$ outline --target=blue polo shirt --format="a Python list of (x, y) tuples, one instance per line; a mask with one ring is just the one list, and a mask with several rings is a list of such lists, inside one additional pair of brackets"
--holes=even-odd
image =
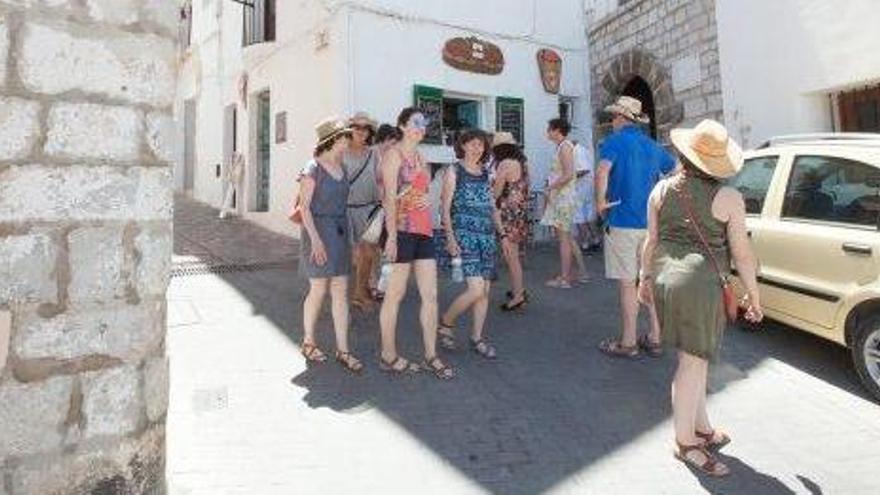
[(608, 136), (599, 146), (599, 159), (608, 161), (612, 165), (610, 173), (606, 198), (609, 203), (619, 201), (621, 203), (609, 209), (607, 220), (611, 227), (635, 229), (647, 229), (647, 208), (648, 198), (656, 183), (675, 168), (675, 158), (655, 141), (634, 125), (628, 125)]

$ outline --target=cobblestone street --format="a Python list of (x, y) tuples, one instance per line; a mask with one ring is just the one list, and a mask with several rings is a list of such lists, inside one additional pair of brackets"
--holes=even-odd
[[(880, 494), (880, 406), (865, 397), (849, 364), (847, 351), (823, 340), (771, 323), (758, 333), (732, 328), (711, 377), (710, 416), (734, 438), (722, 457), (734, 473), (720, 482), (698, 477), (673, 458), (668, 387), (674, 364), (671, 353), (659, 359), (611, 360), (595, 351), (596, 342), (617, 332), (616, 289), (602, 278), (602, 257), (588, 258), (593, 281), (569, 291), (546, 290), (541, 283), (556, 269), (552, 251), (541, 246), (529, 252), (526, 276), (534, 300), (522, 315), (506, 315), (492, 309), (487, 326), (501, 358), (490, 363), (465, 350), (448, 356), (460, 375), (448, 384), (425, 375), (395, 379), (381, 372), (377, 366), (378, 326), (376, 314), (352, 313), (352, 343), (368, 367), (362, 377), (349, 376), (335, 362), (308, 368), (300, 354), (302, 281), (295, 268), (296, 242), (242, 219), (217, 220), (215, 210), (183, 198), (176, 199), (174, 276), (168, 294), (168, 352), (172, 367), (167, 433), (169, 490), (172, 495), (389, 493), (454, 494), (474, 493), (769, 494)], [(412, 290), (401, 311), (399, 333), (403, 355), (419, 357), (418, 302)], [(326, 314), (319, 324), (319, 341), (325, 350), (333, 350), (331, 323)], [(456, 287), (441, 281), (441, 308), (447, 307)], [(499, 287), (493, 289), (493, 308), (502, 301), (504, 274)]]

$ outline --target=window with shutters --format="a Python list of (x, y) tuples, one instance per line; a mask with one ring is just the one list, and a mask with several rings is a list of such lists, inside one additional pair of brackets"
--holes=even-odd
[(275, 41), (276, 37), (276, 0), (235, 0), (243, 5), (243, 46), (247, 46), (260, 43)]

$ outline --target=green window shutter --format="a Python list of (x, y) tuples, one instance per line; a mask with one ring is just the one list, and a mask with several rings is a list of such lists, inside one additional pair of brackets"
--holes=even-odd
[(524, 100), (520, 98), (504, 97), (498, 97), (496, 100), (496, 131), (502, 132), (503, 131), (510, 132), (521, 146), (524, 146)]
[(428, 128), (423, 142), (427, 144), (442, 144), (442, 132), (443, 93), (442, 89), (419, 85), (414, 85), (414, 106), (418, 107), (429, 120)]

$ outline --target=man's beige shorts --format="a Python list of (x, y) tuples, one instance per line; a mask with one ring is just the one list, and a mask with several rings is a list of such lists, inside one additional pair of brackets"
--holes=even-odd
[(639, 229), (611, 228), (604, 238), (604, 253), (606, 278), (611, 279), (633, 281), (637, 281), (641, 252), (641, 247), (647, 236), (647, 230)]

